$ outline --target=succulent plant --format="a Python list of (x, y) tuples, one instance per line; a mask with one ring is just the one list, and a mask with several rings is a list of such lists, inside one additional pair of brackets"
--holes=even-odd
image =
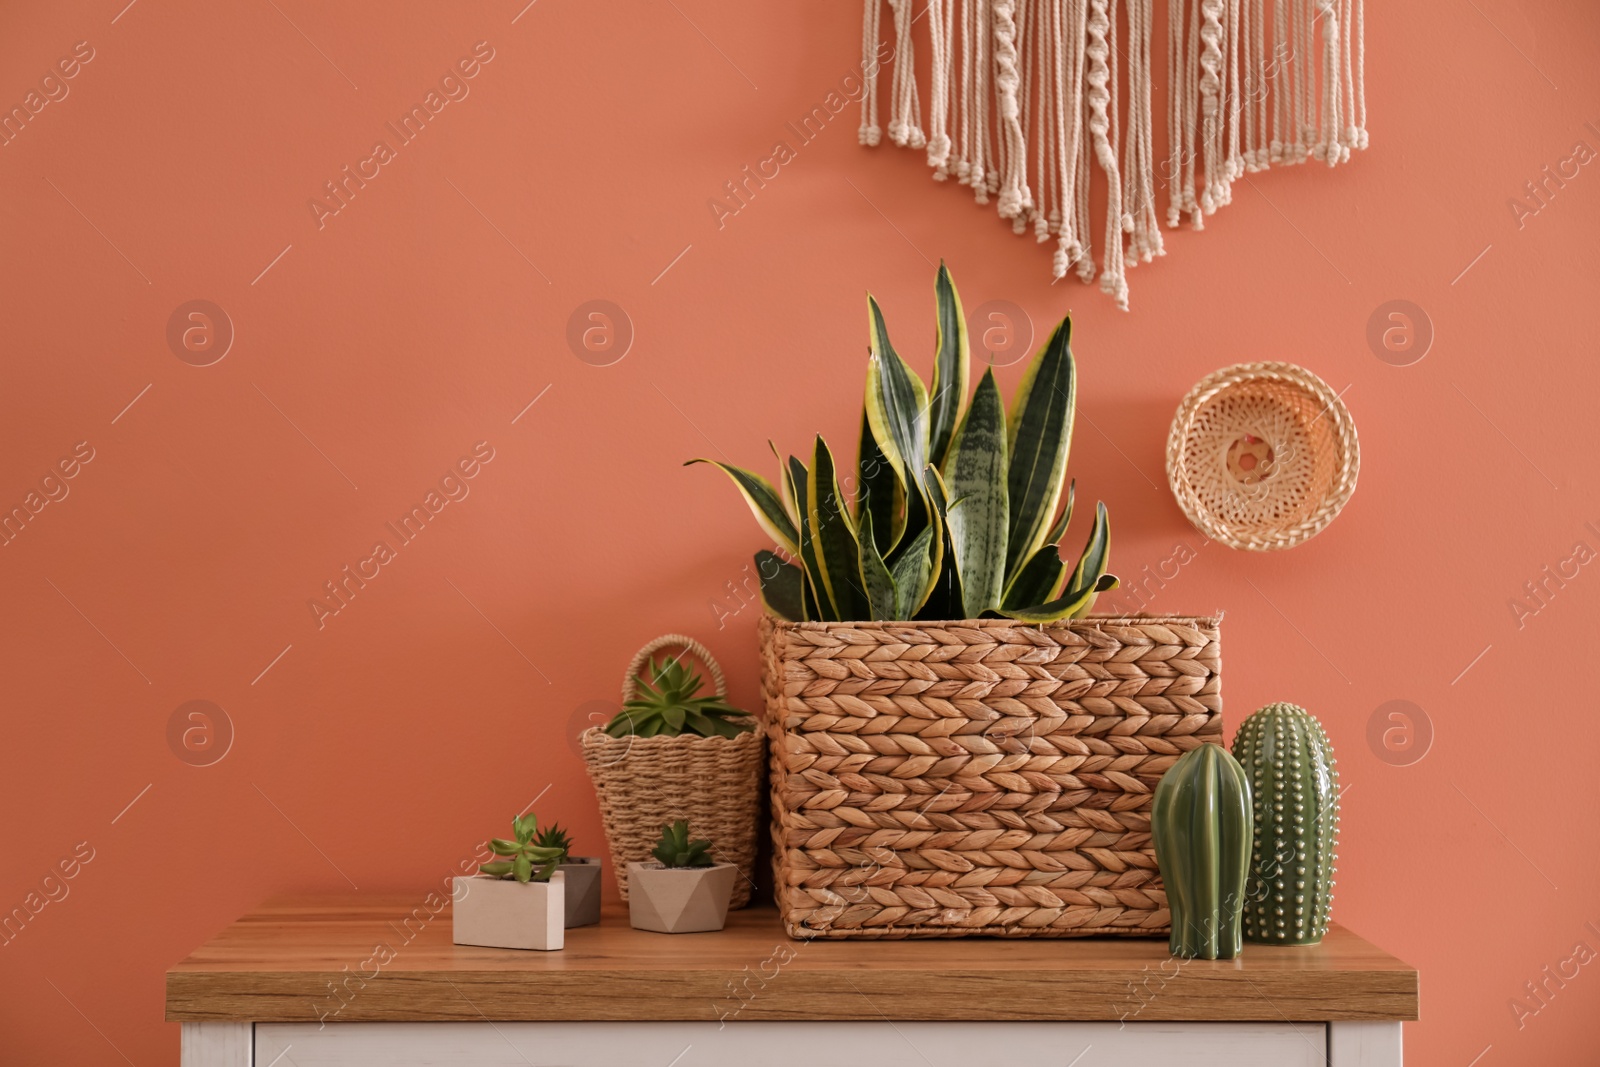
[(1241, 951), (1241, 918), (1249, 869), (1252, 828), (1251, 790), (1243, 768), (1221, 745), (1205, 743), (1180, 757), (1158, 782), (1152, 806), (1151, 830), (1171, 914), (1170, 952), (1180, 958), (1232, 959)]
[(1244, 939), (1255, 943), (1305, 945), (1319, 944), (1327, 929), (1331, 907), (1338, 832), (1338, 775), (1332, 749), (1322, 725), (1304, 709), (1285, 702), (1263, 707), (1241, 723), (1234, 740), (1234, 751), (1252, 785), (1254, 800), (1253, 876), (1244, 914)]
[(763, 598), (769, 611), (788, 620), (845, 621), (1009, 617), (1032, 623), (1086, 615), (1097, 593), (1115, 587), (1116, 578), (1108, 574), (1109, 532), (1106, 509), (1099, 503), (1084, 551), (1070, 571), (1057, 550), (1073, 513), (1073, 490), (1064, 479), (1075, 412), (1075, 365), (1070, 346), (1071, 318), (1063, 318), (1028, 367), (1007, 414), (991, 369), (986, 371), (968, 405), (969, 349), (961, 304), (947, 269), (941, 264), (936, 281), (937, 343), (931, 386), (927, 386), (893, 349), (879, 304), (868, 295), (870, 355), (855, 474), (853, 499), (842, 490), (834, 455), (820, 434), (815, 440), (809, 466), (792, 455), (782, 467), (783, 492), (747, 469), (703, 458), (729, 475), (778, 550), (755, 553)]
[[(513, 878), (519, 882), (548, 881), (558, 865), (566, 859), (565, 834), (555, 826), (541, 834), (538, 827), (536, 814), (529, 813), (513, 820), (514, 840), (491, 839), (488, 846), (496, 855), (508, 858), (483, 864), (479, 867), (480, 873), (506, 879)], [(559, 835), (562, 842), (559, 846), (550, 842), (554, 835)]]
[(647, 670), (637, 675), (638, 695), (626, 702), (604, 729), (612, 737), (635, 735), (643, 737), (674, 736), (687, 733), (703, 736), (733, 737), (753, 729), (753, 722), (748, 712), (731, 706), (720, 696), (697, 696), (705, 680), (677, 655), (651, 660)]
[(539, 847), (558, 849), (562, 854), (562, 858), (559, 862), (565, 862), (571, 848), (571, 842), (570, 835), (557, 824), (553, 824), (549, 827), (538, 830), (533, 840), (533, 844)]
[(690, 840), (687, 820), (678, 820), (663, 827), (661, 838), (651, 853), (665, 868), (699, 868), (713, 866), (713, 860), (709, 853), (713, 845), (709, 840)]

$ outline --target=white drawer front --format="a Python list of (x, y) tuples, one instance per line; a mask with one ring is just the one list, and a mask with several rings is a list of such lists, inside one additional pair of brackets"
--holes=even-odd
[(1042, 1067), (1324, 1067), (1327, 1047), (1326, 1026), (1319, 1024), (1255, 1023), (1042, 1023), (822, 1022), (616, 1023), (424, 1023), (256, 1024), (255, 1067), (636, 1067), (961, 1067), (1027, 1062)]

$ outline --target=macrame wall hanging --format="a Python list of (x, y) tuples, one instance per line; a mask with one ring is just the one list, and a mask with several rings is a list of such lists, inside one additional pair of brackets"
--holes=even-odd
[[(1126, 310), (1128, 268), (1164, 254), (1156, 197), (1158, 166), (1166, 193), (1165, 225), (1176, 228), (1186, 217), (1200, 230), (1205, 216), (1231, 201), (1232, 183), (1246, 173), (1315, 160), (1335, 166), (1366, 145), (1362, 0), (1167, 0), (1167, 157), (1158, 163), (1154, 154), (1152, 48), (1154, 0), (889, 0), (895, 46), (886, 133), (893, 144), (925, 151), (936, 180), (954, 179), (971, 188), (980, 205), (994, 200), (1017, 234), (1032, 232), (1040, 244), (1054, 238), (1053, 277), (1075, 271), (1086, 283), (1095, 280)], [(865, 0), (861, 144), (880, 144), (877, 66), (883, 0)], [(924, 129), (915, 44), (926, 38), (928, 122)], [(1097, 266), (1091, 193), (1105, 201)]]

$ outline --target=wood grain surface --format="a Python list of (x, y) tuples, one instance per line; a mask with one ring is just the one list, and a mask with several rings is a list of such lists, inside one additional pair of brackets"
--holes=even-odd
[(1348, 931), (1335, 926), (1320, 947), (1250, 946), (1234, 961), (1174, 960), (1164, 939), (871, 941), (793, 941), (783, 934), (775, 910), (758, 907), (731, 913), (726, 931), (669, 936), (630, 929), (624, 909), (609, 908), (599, 926), (569, 930), (565, 950), (548, 954), (452, 945), (450, 906), (440, 897), (354, 894), (270, 899), (167, 971), (168, 1020), (333, 1021), (959, 1020), (1254, 1021), (1415, 1020), (1418, 1016), (1418, 972)]

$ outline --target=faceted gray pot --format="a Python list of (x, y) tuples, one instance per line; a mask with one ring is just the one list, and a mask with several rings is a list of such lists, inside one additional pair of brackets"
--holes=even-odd
[(602, 859), (595, 857), (569, 857), (568, 861), (559, 865), (557, 869), (565, 875), (565, 928), (572, 928), (598, 924), (600, 920)]
[(665, 868), (660, 863), (635, 863), (628, 864), (630, 923), (636, 929), (666, 933), (684, 933), (720, 930), (724, 927), (738, 869), (733, 863), (694, 868)]

